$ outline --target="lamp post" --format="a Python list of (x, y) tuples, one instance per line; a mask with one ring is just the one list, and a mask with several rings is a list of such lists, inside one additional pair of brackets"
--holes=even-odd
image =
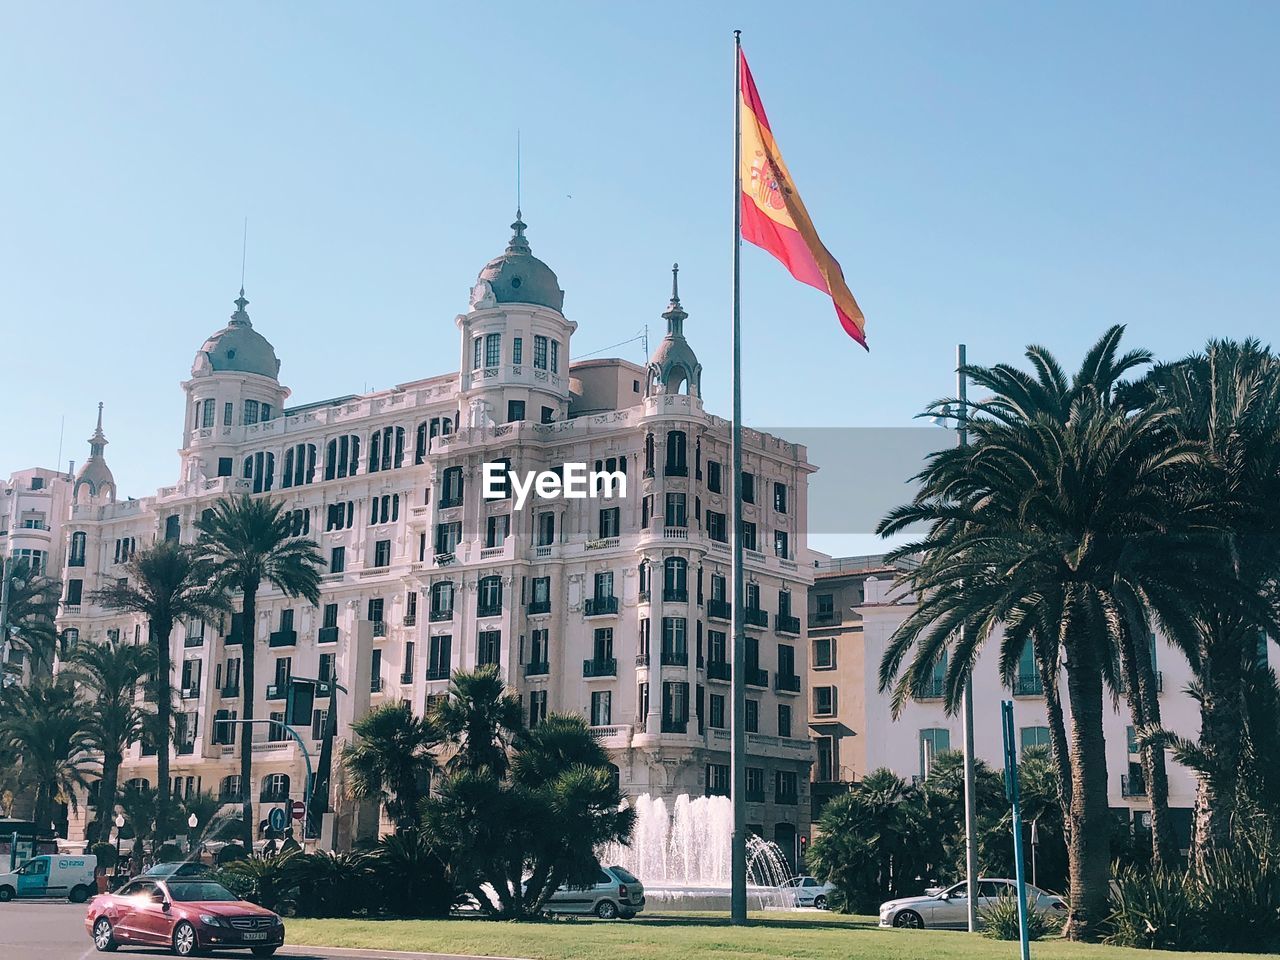
[(119, 873), (120, 853), (120, 842), (121, 838), (120, 834), (125, 824), (126, 820), (122, 811), (116, 814), (113, 821), (116, 828), (116, 872)]

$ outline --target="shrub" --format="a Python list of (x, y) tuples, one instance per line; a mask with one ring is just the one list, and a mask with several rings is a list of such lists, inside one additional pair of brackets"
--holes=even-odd
[[(990, 939), (1015, 941), (1020, 939), (1020, 926), (1017, 899), (1011, 895), (998, 898), (981, 912), (982, 934)], [(1061, 931), (1061, 921), (1057, 917), (1037, 909), (1034, 898), (1029, 898), (1027, 908), (1028, 939), (1032, 942)]]
[(1200, 945), (1207, 949), (1236, 952), (1273, 952), (1280, 944), (1280, 873), (1266, 853), (1260, 857), (1246, 847), (1222, 851), (1203, 863), (1194, 882), (1201, 934)]
[(269, 857), (254, 855), (224, 864), (216, 873), (215, 879), (241, 898), (272, 910), (278, 910), (288, 889), (284, 868), (291, 856)]
[(320, 852), (311, 854), (297, 853), (279, 858), (280, 881), (284, 887), (297, 891), (296, 906), (298, 915), (309, 917), (348, 917), (363, 909), (368, 899), (372, 874), (368, 854), (358, 853)]
[(243, 844), (237, 843), (228, 843), (220, 849), (216, 857), (216, 862), (219, 866), (239, 860), (247, 859), (249, 855)]
[(1115, 945), (1161, 949), (1191, 949), (1200, 942), (1200, 918), (1192, 886), (1183, 875), (1168, 871), (1139, 872), (1129, 865), (1116, 870), (1111, 899), (1112, 911), (1106, 924), (1109, 930), (1104, 942)]
[(105, 870), (109, 870), (115, 866), (118, 860), (117, 851), (113, 844), (104, 842), (94, 843), (89, 852), (96, 857), (98, 867)]
[(171, 842), (165, 842), (159, 849), (156, 854), (157, 862), (164, 863), (168, 863), (180, 861), (184, 859), (184, 855), (178, 846)]
[(446, 916), (458, 897), (458, 893), (446, 876), (446, 864), (418, 828), (382, 838), (369, 860), (375, 885), (379, 892), (378, 900), (389, 914), (407, 917), (425, 917)]

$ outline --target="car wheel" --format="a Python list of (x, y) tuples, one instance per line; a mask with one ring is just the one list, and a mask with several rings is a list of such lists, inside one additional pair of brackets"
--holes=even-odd
[(15, 891), (13, 887), (7, 886), (0, 886), (0, 902), (8, 902), (14, 899), (15, 895)]
[(813, 905), (816, 909), (823, 910), (827, 909), (827, 899), (826, 895), (820, 894), (814, 898)]
[(89, 897), (90, 891), (88, 887), (83, 885), (78, 885), (71, 890), (69, 896), (69, 902), (76, 904), (80, 904), (86, 902)]
[(921, 915), (912, 910), (902, 910), (894, 919), (893, 926), (897, 928), (920, 929), (924, 926)]
[(600, 919), (609, 920), (616, 919), (619, 915), (619, 910), (616, 904), (610, 900), (603, 900), (597, 906), (595, 912)]
[(172, 940), (172, 948), (174, 953), (181, 957), (188, 957), (196, 955), (198, 947), (195, 928), (188, 922), (183, 920), (175, 927)]
[(107, 918), (101, 917), (94, 924), (92, 930), (92, 938), (96, 949), (100, 952), (114, 952), (119, 946), (114, 938), (111, 923)]
[(251, 948), (251, 952), (254, 957), (270, 957), (274, 955), (278, 949), (276, 945), (265, 946), (256, 946)]

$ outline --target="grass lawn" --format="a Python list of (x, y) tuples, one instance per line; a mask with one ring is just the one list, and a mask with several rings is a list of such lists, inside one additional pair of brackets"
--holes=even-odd
[[(879, 930), (874, 919), (817, 912), (779, 913), (752, 913), (752, 924), (743, 928), (730, 927), (723, 915), (666, 913), (644, 915), (633, 921), (602, 921), (576, 918), (540, 923), (513, 923), (474, 919), (421, 921), (287, 920), (290, 945), (336, 946), (544, 960), (682, 960), (707, 957), (763, 959), (783, 957), (815, 960), (971, 960), (1019, 956), (1017, 943), (996, 942), (976, 935), (935, 931)], [(1049, 940), (1031, 944), (1033, 958), (1048, 960), (1154, 960), (1175, 955), (1179, 960), (1258, 957), (1263, 955), (1203, 953), (1173, 954)]]

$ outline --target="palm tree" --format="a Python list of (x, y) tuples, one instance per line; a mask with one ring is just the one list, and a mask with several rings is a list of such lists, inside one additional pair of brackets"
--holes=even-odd
[(85, 731), (95, 750), (101, 754), (101, 771), (97, 795), (97, 837), (104, 840), (109, 834), (118, 788), (118, 774), (127, 745), (141, 737), (146, 714), (134, 700), (137, 686), (149, 670), (149, 656), (138, 647), (109, 639), (106, 643), (87, 643), (78, 645), (71, 655), (69, 674), (88, 696), (82, 700), (85, 717)]
[(350, 795), (355, 799), (379, 801), (394, 824), (397, 834), (412, 828), (418, 820), (420, 799), (425, 795), (435, 762), (432, 752), (441, 739), (431, 718), (417, 716), (406, 702), (381, 704), (354, 723), (353, 730), (358, 740), (343, 747), (342, 760), (348, 775)]
[[(1128, 412), (1115, 399), (1121, 376), (1150, 359), (1143, 351), (1115, 357), (1122, 329), (1115, 326), (1088, 352), (1079, 372), (1069, 380), (1053, 357), (1039, 347), (1027, 349), (1034, 375), (1003, 365), (966, 371), (991, 397), (967, 405), (971, 445), (934, 454), (919, 477), (921, 488), (913, 503), (893, 511), (880, 525), (881, 534), (899, 533), (917, 522), (928, 526), (927, 536), (892, 553), (895, 558), (919, 553), (921, 561), (902, 575), (920, 600), (891, 639), (880, 666), (881, 689), (893, 689), (893, 710), (926, 692), (935, 668), (946, 656), (945, 697), (948, 710), (958, 709), (966, 681), (987, 638), (1002, 626), (1000, 666), (1007, 679), (1030, 641), (1049, 686), (1057, 682), (1056, 669), (1062, 653), (1073, 728), (1068, 745), (1071, 914), (1066, 932), (1073, 938), (1092, 938), (1106, 913), (1109, 872), (1109, 821), (1102, 719), (1104, 686), (1121, 690), (1121, 663), (1150, 610), (1165, 624), (1181, 625), (1171, 584), (1194, 579), (1177, 568), (1193, 540), (1173, 524), (1168, 492), (1179, 470), (1196, 456), (1192, 445), (1168, 438), (1162, 428), (1170, 413), (1159, 405)], [(1154, 700), (1154, 676), (1127, 688)], [(1165, 565), (1153, 573), (1154, 557)]]
[(14, 647), (24, 652), (29, 660), (32, 675), (47, 676), (51, 674), (55, 656), (60, 650), (60, 638), (54, 625), (61, 593), (61, 583), (33, 570), (29, 561), (21, 559), (0, 562), (8, 579), (8, 593), (6, 598), (8, 639)]
[(1204, 352), (1155, 369), (1134, 388), (1135, 402), (1166, 403), (1177, 411), (1170, 426), (1179, 436), (1199, 444), (1206, 455), (1176, 492), (1182, 509), (1204, 513), (1221, 531), (1221, 554), (1207, 562), (1224, 564), (1238, 591), (1200, 589), (1193, 594), (1192, 628), (1180, 637), (1182, 649), (1196, 676), (1195, 693), (1201, 708), (1200, 745), (1190, 753), (1185, 742), (1178, 746), (1186, 758), (1193, 754), (1200, 781), (1193, 848), (1198, 856), (1233, 847), (1239, 814), (1238, 800), (1248, 738), (1248, 701), (1252, 683), (1271, 684), (1264, 671), (1250, 669), (1265, 656), (1265, 634), (1280, 635), (1278, 582), (1280, 578), (1280, 359), (1257, 341), (1211, 341)]
[(505, 774), (509, 763), (508, 751), (523, 729), (521, 704), (518, 696), (506, 688), (495, 666), (489, 665), (470, 672), (460, 672), (453, 675), (448, 696), (436, 704), (433, 714), (434, 722), (446, 741), (453, 745), (454, 753), (447, 764), (452, 771), (488, 772), (499, 778)]
[[(315, 541), (293, 534), (291, 523), (279, 503), (246, 495), (239, 499), (223, 498), (196, 525), (200, 535), (196, 549), (220, 587), (241, 594), (242, 684), (241, 720), (254, 720), (257, 595), (264, 582), (290, 598), (301, 597), (313, 605), (320, 600), (320, 572), (324, 565)], [(241, 725), (240, 750), (240, 772), (246, 848), (252, 849), (254, 817), (251, 787), (252, 723)]]
[(74, 684), (38, 678), (33, 684), (12, 691), (8, 708), (0, 719), (0, 744), (12, 750), (19, 759), (23, 782), (35, 788), (33, 820), (40, 831), (51, 827), (54, 804), (64, 802), (77, 809), (76, 788), (86, 787), (94, 763), (90, 753), (94, 746), (86, 730)]
[(157, 749), (157, 794), (160, 819), (156, 826), (157, 837), (162, 841), (169, 838), (167, 815), (170, 805), (170, 775), (173, 691), (170, 641), (174, 627), (180, 622), (213, 619), (228, 607), (223, 592), (211, 584), (209, 568), (199, 562), (190, 546), (173, 541), (161, 541), (131, 557), (125, 566), (126, 577), (109, 587), (93, 592), (92, 600), (107, 609), (131, 612), (146, 617), (154, 670), (149, 679), (152, 696), (156, 703), (154, 736)]

